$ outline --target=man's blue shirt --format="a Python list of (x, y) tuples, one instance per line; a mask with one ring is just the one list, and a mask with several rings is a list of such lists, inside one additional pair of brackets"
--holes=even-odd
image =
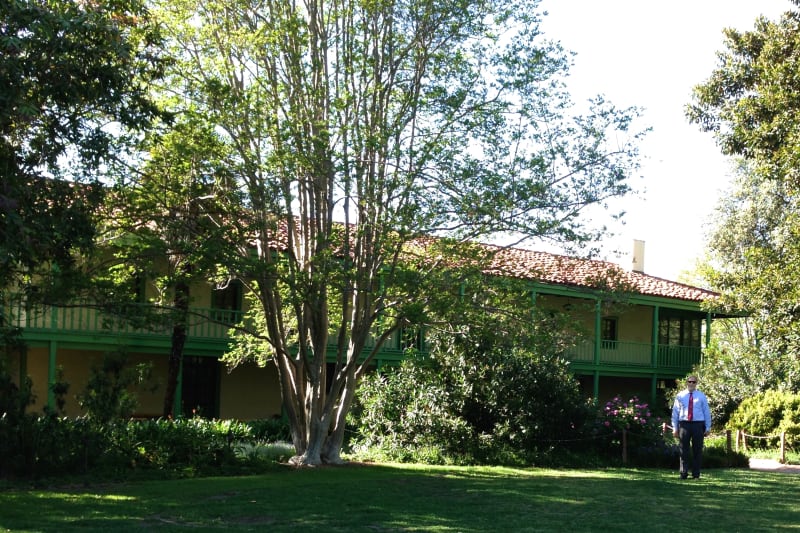
[[(711, 415), (710, 410), (706, 396), (698, 390), (692, 391), (693, 405), (693, 421), (697, 422), (702, 421), (705, 423), (705, 432), (710, 431), (711, 425)], [(680, 421), (688, 421), (688, 408), (690, 391), (686, 389), (677, 394), (672, 409), (672, 426), (676, 431)]]

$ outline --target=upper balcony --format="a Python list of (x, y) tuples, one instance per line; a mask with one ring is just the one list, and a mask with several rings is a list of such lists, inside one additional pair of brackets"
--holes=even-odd
[[(99, 307), (84, 303), (58, 307), (27, 307), (18, 299), (3, 305), (0, 311), (9, 325), (22, 328), (24, 339), (29, 342), (55, 341), (79, 344), (85, 347), (104, 345), (124, 345), (133, 350), (160, 351), (167, 350), (170, 344), (173, 326), (169, 309), (159, 309), (145, 304), (135, 305), (128, 309), (124, 319)], [(682, 346), (620, 341), (602, 341), (598, 344), (588, 338), (568, 351), (567, 357), (575, 371), (589, 371), (601, 368), (649, 372), (655, 370), (678, 374), (689, 371), (701, 359), (701, 348), (697, 346)], [(225, 351), (230, 341), (229, 329), (242, 320), (243, 312), (233, 310), (197, 307), (191, 307), (187, 324), (187, 349), (199, 355), (219, 355)], [(406, 348), (411, 342), (424, 350), (419, 335), (394, 334), (380, 350), (381, 359), (401, 360)], [(374, 348), (372, 339), (365, 349)]]
[(683, 373), (688, 371), (701, 360), (702, 347), (616, 341), (601, 341), (599, 347), (592, 341), (585, 341), (576, 346), (568, 353), (567, 357), (571, 362), (573, 368), (587, 370), (597, 366), (650, 370), (657, 370), (673, 373)]
[[(99, 350), (109, 345), (119, 346), (123, 345), (132, 350), (153, 351), (163, 351), (169, 347), (173, 330), (172, 309), (166, 308), (160, 309), (147, 304), (132, 304), (126, 308), (124, 316), (87, 302), (78, 302), (63, 306), (27, 306), (18, 298), (3, 303), (0, 309), (0, 317), (8, 326), (21, 328), (24, 341), (31, 343), (53, 341), (80, 345), (87, 348), (95, 345)], [(236, 310), (198, 307), (190, 307), (188, 316), (186, 332), (186, 348), (197, 355), (219, 355), (225, 351), (230, 341), (230, 329), (241, 322), (244, 312)], [(406, 336), (395, 334), (381, 349), (381, 359), (401, 360), (409, 340)], [(374, 348), (374, 339), (369, 339), (365, 351)]]

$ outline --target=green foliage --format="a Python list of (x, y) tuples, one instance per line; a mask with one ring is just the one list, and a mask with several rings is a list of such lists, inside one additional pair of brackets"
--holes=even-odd
[(724, 427), (742, 401), (769, 389), (788, 384), (787, 371), (792, 365), (791, 357), (779, 356), (772, 357), (765, 354), (752, 335), (752, 320), (741, 318), (718, 320), (714, 322), (714, 341), (704, 352), (703, 362), (696, 368), (696, 373), (702, 377), (703, 390), (708, 398), (713, 420), (716, 427)]
[(146, 386), (150, 380), (152, 369), (152, 363), (142, 363), (132, 367), (129, 363), (129, 357), (125, 352), (106, 352), (100, 365), (96, 364), (92, 366), (90, 375), (84, 392), (78, 395), (78, 402), (89, 418), (101, 424), (126, 418), (132, 415), (138, 403), (137, 395), (131, 390), (137, 386)]
[(276, 451), (245, 454), (242, 450), (247, 447), (254, 449), (260, 445), (253, 435), (249, 426), (243, 422), (206, 420), (199, 418), (168, 420), (115, 420), (101, 425), (89, 417), (63, 418), (50, 415), (26, 415), (21, 419), (13, 422), (7, 417), (0, 418), (0, 477), (19, 477), (36, 478), (91, 474), (100, 477), (127, 477), (133, 474), (160, 471), (162, 476), (182, 476), (225, 473), (231, 471), (240, 472), (242, 468), (263, 465), (286, 455)]
[(359, 400), (353, 411), (351, 419), (355, 434), (351, 439), (350, 447), (358, 453), (366, 452), (365, 457), (381, 457), (392, 460), (406, 462), (467, 463), (474, 460), (471, 454), (475, 432), (458, 413), (459, 405), (457, 396), (449, 392), (443, 382), (443, 376), (433, 368), (414, 360), (406, 360), (397, 368), (382, 374), (373, 374), (362, 379), (358, 395)]
[(17, 384), (9, 372), (7, 366), (7, 359), (0, 353), (0, 415), (5, 419), (9, 420), (13, 423), (24, 415), (28, 406), (33, 403), (35, 399), (32, 392), (32, 380), (27, 375), (21, 385)]
[(745, 399), (741, 403), (729, 420), (727, 427), (732, 430), (742, 430), (751, 435), (762, 437), (775, 437), (767, 440), (756, 440), (756, 445), (761, 447), (774, 443), (781, 432), (786, 431), (788, 443), (792, 444), (798, 441), (798, 425), (800, 425), (800, 395), (778, 390), (769, 390)]
[(116, 152), (124, 133), (144, 127), (157, 112), (149, 100), (148, 82), (159, 75), (156, 26), (150, 25), (144, 2), (137, 0), (100, 0), (96, 2), (13, 0), (0, 3), (0, 113), (0, 236), (0, 288), (32, 288), (27, 295), (30, 301), (40, 299), (63, 299), (76, 282), (76, 261), (93, 248), (95, 213), (104, 193), (97, 179), (103, 167)]
[(583, 434), (592, 438), (593, 442), (592, 448), (607, 459), (616, 462), (621, 460), (623, 445), (623, 430), (628, 460), (637, 465), (653, 467), (671, 467), (677, 460), (677, 448), (666, 442), (662, 427), (663, 420), (652, 413), (650, 406), (635, 396), (626, 401), (620, 396), (615, 396), (598, 410), (593, 425), (584, 429)]
[(377, 450), (394, 460), (448, 463), (530, 464), (545, 457), (566, 442), (573, 440), (575, 428), (582, 426), (586, 411), (574, 380), (569, 374), (563, 361), (556, 358), (538, 356), (522, 349), (498, 349), (465, 354), (459, 359), (434, 353), (429, 360), (412, 360), (404, 362), (399, 368), (365, 378), (359, 393), (360, 401), (352, 419), (356, 434), (351, 443), (354, 450)]
[(288, 421), (282, 418), (272, 418), (270, 419), (262, 419), (250, 421), (245, 423), (250, 429), (250, 433), (254, 439), (272, 443), (279, 442), (291, 442), (291, 433)]
[(723, 421), (741, 401), (758, 392), (778, 387), (794, 391), (800, 390), (800, 362), (795, 355), (800, 347), (800, 315), (797, 303), (800, 296), (800, 279), (796, 266), (800, 258), (800, 217), (798, 160), (800, 138), (795, 133), (800, 122), (800, 85), (796, 57), (800, 49), (800, 19), (796, 1), (794, 7), (779, 20), (769, 21), (761, 16), (750, 31), (725, 30), (724, 48), (719, 54), (717, 66), (706, 81), (694, 88), (693, 102), (686, 108), (689, 119), (705, 131), (713, 133), (723, 154), (739, 158), (738, 178), (733, 188), (719, 204), (715, 218), (718, 222), (709, 242), (710, 253), (704, 274), (711, 287), (723, 293), (722, 303), (725, 309), (734, 313), (750, 313), (747, 335), (719, 348), (702, 370), (715, 414)]

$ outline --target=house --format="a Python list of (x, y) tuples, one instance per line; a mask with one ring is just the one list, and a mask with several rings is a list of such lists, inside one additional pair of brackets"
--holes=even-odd
[[(602, 400), (616, 394), (634, 395), (656, 402), (674, 382), (701, 360), (703, 348), (709, 343), (713, 319), (723, 317), (706, 309), (703, 304), (719, 296), (713, 292), (644, 274), (640, 269), (624, 270), (616, 264), (514, 248), (495, 248), (494, 261), (486, 271), (488, 275), (508, 276), (525, 280), (536, 303), (536, 312), (567, 312), (583, 332), (566, 355), (586, 395)], [(114, 320), (92, 304), (79, 302), (67, 307), (32, 308), (19, 298), (3, 301), (2, 315), (21, 329), (26, 348), (9, 353), (12, 370), (22, 380), (26, 375), (33, 379), (36, 412), (56, 401), (48, 385), (60, 378), (70, 384), (66, 407), (68, 416), (81, 413), (74, 395), (84, 389), (93, 364), (98, 364), (107, 351), (125, 351), (133, 362), (150, 362), (162, 385), (153, 392), (140, 393), (138, 416), (158, 416), (162, 410), (163, 394), (172, 329), (142, 329)], [(194, 299), (176, 402), (176, 412), (223, 418), (252, 419), (277, 417), (282, 413), (276, 368), (247, 364), (228, 371), (218, 360), (229, 346), (228, 327), (239, 320), (243, 306), (241, 287), (234, 283), (217, 290), (201, 283), (191, 289)], [(376, 365), (395, 364), (404, 356), (404, 336), (398, 333), (385, 344), (376, 358)]]

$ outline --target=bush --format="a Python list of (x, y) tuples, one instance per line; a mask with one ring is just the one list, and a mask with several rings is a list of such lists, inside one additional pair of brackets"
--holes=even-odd
[(662, 427), (662, 419), (653, 415), (648, 404), (643, 402), (635, 396), (625, 401), (619, 396), (615, 396), (598, 411), (594, 424), (590, 432), (600, 453), (605, 453), (611, 458), (621, 457), (624, 430), (625, 434), (628, 458), (632, 461), (643, 466), (669, 466), (677, 455), (677, 448), (665, 442)]
[(246, 422), (246, 424), (250, 429), (251, 434), (254, 439), (266, 442), (291, 442), (292, 439), (290, 427), (287, 419), (283, 418), (272, 418), (270, 419), (263, 419)]
[(552, 461), (549, 457), (557, 449), (574, 443), (578, 428), (582, 427), (587, 414), (580, 392), (564, 361), (555, 357), (543, 357), (520, 348), (503, 349), (499, 347), (476, 353), (466, 353), (463, 358), (436, 353), (426, 360), (406, 360), (399, 368), (363, 379), (350, 420), (355, 432), (349, 445), (360, 455), (367, 453), (393, 460), (444, 463), (470, 463), (518, 465)]
[(255, 445), (250, 428), (241, 422), (208, 420), (199, 418), (171, 420), (142, 420), (114, 421), (100, 425), (89, 417), (61, 418), (51, 415), (40, 416), (28, 415), (13, 425), (6, 416), (0, 419), (0, 475), (6, 478), (22, 477), (35, 479), (44, 476), (53, 477), (90, 474), (103, 477), (127, 477), (134, 473), (157, 471), (161, 474), (180, 476), (223, 473), (229, 471), (241, 471), (245, 465), (252, 466), (259, 459), (258, 455), (240, 453), (244, 447)]
[(105, 353), (101, 364), (92, 366), (88, 382), (85, 391), (78, 395), (78, 401), (81, 408), (90, 418), (94, 419), (99, 423), (107, 423), (115, 420), (128, 418), (134, 413), (138, 404), (137, 395), (132, 391), (135, 387), (144, 386), (150, 379), (152, 371), (152, 366), (149, 362), (133, 366), (129, 365), (129, 356), (124, 352), (118, 351)]
[(727, 425), (728, 430), (741, 430), (750, 435), (759, 436), (775, 436), (775, 439), (758, 439), (753, 444), (757, 447), (763, 447), (774, 444), (777, 437), (784, 430), (787, 434), (787, 442), (792, 445), (798, 442), (798, 435), (800, 431), (800, 395), (782, 391), (770, 390), (753, 396), (744, 400), (732, 415)]

